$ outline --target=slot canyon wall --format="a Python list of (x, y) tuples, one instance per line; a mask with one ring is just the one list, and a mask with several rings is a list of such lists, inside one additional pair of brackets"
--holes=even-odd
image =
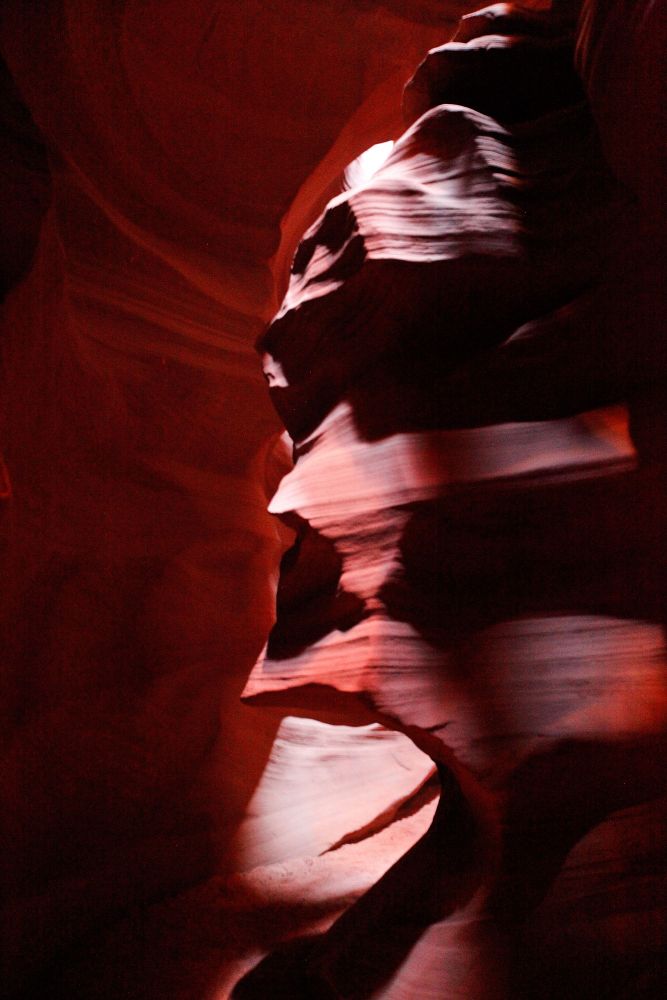
[[(340, 567), (325, 534), (303, 532), (303, 519), (270, 517), (266, 508), (292, 461), (253, 345), (280, 304), (298, 240), (340, 188), (343, 168), (366, 148), (403, 133), (402, 89), (430, 48), (444, 44), (476, 4), (442, 0), (291, 0), (283, 3), (150, 0), (9, 0), (2, 9), (2, 380), (0, 411), (3, 665), (3, 982), (13, 998), (54, 995), (111, 1000), (225, 1000), (241, 977), (283, 941), (324, 930), (426, 832), (437, 807), (433, 762), (388, 717), (435, 730), (443, 718), (419, 713), (451, 697), (427, 662), (379, 692), (384, 723), (349, 696), (364, 685), (335, 674), (358, 665), (344, 646), (333, 669), (295, 661), (289, 622), (316, 647), (322, 620), (343, 637), (358, 625), (358, 594), (340, 588)], [(589, 186), (554, 229), (563, 261), (545, 257), (541, 273), (500, 273), (480, 322), (499, 344), (536, 313), (547, 316), (534, 335), (448, 366), (428, 429), (458, 428), (458, 481), (467, 482), (474, 449), (478, 480), (540, 474), (533, 490), (453, 495), (443, 515), (415, 517), (402, 556), (421, 607), (458, 640), (456, 670), (497, 693), (481, 728), (501, 760), (508, 760), (509, 706), (499, 678), (508, 663), (528, 689), (537, 662), (554, 739), (586, 733), (585, 753), (561, 738), (562, 780), (593, 803), (592, 816), (565, 815), (554, 793), (551, 820), (576, 845), (522, 944), (535, 967), (526, 975), (525, 995), (654, 996), (664, 987), (664, 719), (664, 323), (666, 18), (659, 4), (587, 0), (578, 27), (577, 63), (601, 141)], [(349, 927), (365, 954), (348, 951), (353, 987), (299, 979), (305, 954), (279, 956), (244, 987), (260, 998), (503, 996), (496, 941), (462, 947), (466, 924), (423, 921), (407, 948), (381, 915)], [(294, 401), (273, 397), (294, 438), (303, 438), (333, 407), (351, 356), (328, 366), (326, 335), (311, 353), (308, 427), (289, 425)], [(385, 310), (414, 315), (416, 302), (439, 317), (449, 277), (378, 270), (376, 285)], [(254, 667), (273, 623), (279, 563), (298, 532), (305, 578), (281, 593), (288, 633), (272, 631), (277, 672)], [(342, 432), (335, 463), (318, 476), (322, 492), (343, 497), (356, 443)], [(410, 122), (434, 104), (441, 80), (436, 58), (414, 80)], [(374, 302), (364, 314), (354, 291), (330, 326), (373, 329)], [(404, 379), (400, 398), (420, 397), (432, 355)], [(514, 315), (502, 295), (505, 286), (522, 287), (534, 313)], [(299, 616), (319, 586), (336, 607), (315, 608), (315, 632)], [(290, 355), (288, 318), (282, 343), (268, 345), (299, 378), (299, 359)], [(396, 442), (405, 429), (394, 406), (395, 428), (367, 429), (369, 438)], [(550, 488), (553, 468), (577, 469), (564, 490)], [(441, 569), (419, 562), (425, 533)], [(468, 19), (459, 47), (485, 35)], [(550, 777), (527, 772), (525, 797)], [(335, 255), (336, 225), (318, 244)], [(573, 132), (565, 153), (576, 159), (582, 134)], [(446, 986), (456, 961), (475, 965)], [(465, 633), (466, 602), (478, 609), (483, 609)], [(561, 670), (572, 685), (565, 696), (552, 679)], [(404, 480), (387, 478), (395, 507)], [(534, 736), (544, 718), (516, 722)], [(322, 311), (298, 336), (322, 330)], [(392, 399), (382, 379), (369, 398)], [(454, 579), (454, 612), (441, 616)], [(612, 771), (630, 793), (610, 792)], [(441, 463), (439, 438), (425, 464)], [(578, 4), (557, 7), (566, 23)], [(364, 364), (386, 345), (374, 339)], [(566, 185), (549, 196), (562, 206)]]

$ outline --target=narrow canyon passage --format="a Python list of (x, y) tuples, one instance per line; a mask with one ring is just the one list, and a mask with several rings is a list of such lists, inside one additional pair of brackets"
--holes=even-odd
[(54, 0), (32, 6), (9, 0), (1, 11), (3, 204), (0, 484), (4, 719), (2, 776), (3, 982), (13, 1000), (52, 995), (108, 1000), (364, 998), (653, 997), (665, 987), (665, 443), (665, 16), (656, 4), (628, 0), (479, 5), (451, 0), (192, 1)]

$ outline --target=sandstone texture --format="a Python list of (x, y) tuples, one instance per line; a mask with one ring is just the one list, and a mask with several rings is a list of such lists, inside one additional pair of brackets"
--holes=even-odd
[(665, 977), (665, 554), (664, 141), (666, 22), (659, 4), (626, 0), (475, 5), (451, 0), (246, 3), (160, 0), (7, 0), (1, 13), (3, 206), (0, 443), (3, 669), (2, 853), (4, 990), (15, 1000), (61, 995), (94, 1000), (181, 1000), (374, 998), (378, 999), (661, 996)]

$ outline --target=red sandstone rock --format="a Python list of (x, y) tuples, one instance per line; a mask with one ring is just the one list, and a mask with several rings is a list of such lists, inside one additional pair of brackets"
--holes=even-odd
[[(415, 62), (440, 34), (382, 7), (359, 3), (230, 4), (55, 0), (42, 5), (3, 4), (1, 50), (48, 150), (53, 195), (32, 270), (8, 298), (3, 315), (3, 451), (14, 491), (5, 515), (3, 681), (5, 717), (2, 773), (6, 988), (57, 992), (58, 967), (79, 943), (134, 907), (235, 864), (230, 844), (264, 768), (280, 720), (239, 708), (238, 695), (272, 619), (272, 579), (284, 541), (264, 511), (283, 464), (268, 455), (278, 426), (266, 398), (252, 346), (273, 296), (270, 260), (281, 240), (281, 217), (304, 184), (315, 201), (344, 165), (369, 141), (365, 113), (384, 131), (399, 119), (400, 88)], [(354, 828), (374, 821), (377, 802), (355, 812)], [(339, 131), (360, 108), (362, 117), (336, 148)], [(321, 72), (327, 60), (337, 63), (337, 75)]]
[[(260, 344), (274, 402), (295, 442), (295, 469), (284, 478), (268, 508), (285, 519), (296, 516), (337, 551), (339, 588), (326, 607), (298, 601), (277, 624), (245, 690), (245, 697), (318, 712), (327, 690), (358, 700), (436, 761), (443, 787), (432, 827), (320, 940), (276, 952), (237, 986), (238, 997), (276, 996), (423, 998), (521, 996), (526, 985), (519, 940), (577, 842), (613, 812), (665, 793), (659, 762), (665, 746), (663, 475), (631, 472), (635, 453), (617, 412), (454, 432), (446, 428), (462, 395), (448, 407), (448, 374), (472, 357), (464, 371), (468, 387), (474, 386), (476, 355), (524, 327), (498, 354), (516, 356), (535, 327), (535, 357), (546, 383), (551, 355), (541, 350), (551, 313), (570, 310), (581, 321), (589, 301), (599, 304), (625, 263), (645, 281), (642, 265), (635, 259), (642, 213), (631, 196), (613, 180), (573, 68), (573, 39), (551, 41), (540, 20), (507, 17), (500, 22), (509, 37), (476, 37), (431, 51), (406, 98), (409, 119), (417, 118), (370, 177), (332, 201), (297, 249), (286, 298)], [(331, 593), (330, 557), (324, 562), (299, 542), (284, 560), (282, 587), (298, 594), (300, 581), (310, 581), (310, 592)], [(638, 528), (621, 541), (619, 529), (633, 504), (647, 513)], [(634, 351), (619, 317), (614, 325), (614, 350)], [(362, 602), (355, 615), (334, 614), (332, 599)], [(471, 423), (492, 424), (482, 395), (481, 419), (473, 419), (478, 395), (470, 391)], [(568, 413), (564, 367), (556, 365), (559, 397)], [(599, 337), (585, 360), (590, 367), (602, 347)], [(493, 413), (493, 381), (483, 383)], [(664, 924), (656, 920), (656, 938), (664, 941)]]
[[(48, 146), (54, 194), (33, 269), (4, 309), (3, 441), (14, 493), (5, 518), (7, 727), (3, 780), (8, 989), (96, 998), (228, 996), (234, 980), (283, 936), (321, 930), (423, 834), (425, 817), (406, 828), (390, 821), (428, 776), (429, 760), (362, 710), (352, 717), (349, 695), (305, 690), (307, 705), (323, 722), (238, 706), (238, 695), (272, 617), (272, 581), (287, 534), (264, 515), (265, 498), (287, 466), (250, 349), (301, 233), (314, 221), (343, 167), (362, 147), (400, 132), (400, 89), (425, 51), (447, 37), (439, 2), (189, 4), (57, 0), (44, 5), (5, 4), (1, 41), (12, 71)], [(643, 609), (655, 617), (655, 576), (642, 573), (662, 521), (653, 475), (620, 490), (597, 478), (591, 492), (568, 477), (617, 468), (617, 485), (633, 455), (621, 415), (614, 411), (551, 424), (456, 433), (440, 431), (450, 390), (426, 348), (434, 328), (427, 322), (420, 371), (411, 373), (413, 344), (355, 393), (354, 406), (367, 419), (363, 435), (344, 403), (304, 448), (278, 496), (303, 513), (296, 575), (282, 587), (283, 654), (308, 605), (318, 638), (305, 631), (311, 676), (345, 688), (369, 685), (384, 711), (422, 725), (451, 723), (443, 732), (472, 769), (506, 785), (520, 851), (508, 860), (508, 897), (527, 907), (525, 867), (534, 869), (538, 894), (573, 839), (619, 804), (619, 779), (638, 801), (656, 793), (661, 766), (662, 638), (657, 625), (636, 621)], [(441, 839), (450, 800), (445, 796), (437, 833), (315, 952), (315, 971), (360, 990), (369, 971), (388, 1000), (463, 991), (468, 996), (502, 987), (502, 949), (477, 914), (468, 837)], [(556, 997), (587, 988), (592, 999), (608, 986), (600, 953), (621, 982), (633, 964), (649, 966), (665, 938), (656, 900), (656, 847), (665, 835), (662, 812), (643, 805), (594, 829), (566, 867), (526, 935), (533, 987), (547, 971)], [(354, 341), (336, 366), (323, 338), (312, 357), (325, 357), (311, 421), (340, 399), (341, 389), (395, 339), (418, 301), (448, 272), (451, 278), (421, 307), (435, 311), (468, 281), (452, 320), (475, 309), (474, 337), (501, 340), (543, 307), (554, 277), (517, 266), (525, 251), (510, 225), (508, 267), (496, 255), (476, 268), (410, 268), (363, 260), (365, 311), (349, 272), (331, 340), (356, 311), (356, 333), (380, 332), (359, 357)], [(659, 87), (628, 142), (612, 127), (615, 94), (609, 69), (624, 57), (614, 30), (593, 70), (584, 72), (612, 168), (634, 188), (634, 139), (654, 136)], [(455, 569), (456, 612), (479, 615), (468, 638), (443, 630), (456, 648), (444, 658), (442, 616), (453, 593), (442, 572), (445, 555)], [(661, 34), (635, 14), (632, 43), (647, 95)], [(255, 689), (288, 704), (304, 675), (284, 656)], [(640, 525), (622, 536), (628, 549), (643, 545), (629, 589), (624, 554), (616, 566), (607, 541), (633, 513)], [(570, 206), (560, 238), (585, 247), (594, 198)], [(424, 503), (453, 481), (459, 486), (432, 522), (428, 504), (405, 525), (391, 504)], [(554, 307), (574, 274), (596, 277), (600, 263), (577, 253), (564, 255)], [(605, 284), (588, 313), (603, 326), (636, 287), (631, 280), (611, 297)], [(157, 900), (218, 870), (265, 866), (163, 903)], [(564, 405), (571, 363), (550, 398), (530, 375), (533, 402)], [(498, 477), (515, 485), (542, 481), (535, 493), (489, 488)], [(423, 928), (424, 915), (454, 904), (459, 914)], [(396, 911), (407, 896), (415, 926), (396, 929)], [(483, 614), (517, 610), (530, 617), (507, 625)], [(408, 413), (413, 424), (385, 439), (387, 415), (400, 423)], [(585, 368), (586, 383), (601, 355), (594, 335)], [(281, 996), (280, 961), (263, 994)], [(614, 500), (597, 533), (588, 531), (608, 496)], [(512, 222), (505, 180), (496, 204)], [(510, 552), (514, 584), (496, 574)], [(494, 299), (478, 301), (478, 283), (492, 282)], [(478, 378), (475, 411), (491, 399)], [(405, 142), (386, 167), (404, 169)], [(535, 802), (543, 807), (539, 823), (524, 822)], [(458, 114), (476, 135), (480, 115)], [(559, 738), (587, 736), (564, 753)], [(564, 598), (574, 597), (577, 613), (562, 614)], [(616, 3), (610, 25), (630, 11)], [(386, 631), (378, 601), (394, 618)], [(472, 870), (487, 862), (475, 846)], [(583, 563), (604, 559), (581, 579)], [(654, 300), (649, 281), (642, 316)], [(447, 3), (453, 16), (471, 5)]]

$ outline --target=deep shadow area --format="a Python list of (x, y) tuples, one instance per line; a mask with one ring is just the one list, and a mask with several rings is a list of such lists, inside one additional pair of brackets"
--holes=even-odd
[(644, 467), (623, 472), (600, 472), (590, 478), (556, 477), (550, 482), (519, 480), (450, 489), (448, 497), (415, 505), (400, 542), (401, 567), (383, 588), (383, 597), (392, 616), (411, 623), (431, 643), (448, 647), (458, 637), (498, 622), (531, 615), (592, 614), (665, 622), (665, 554), (667, 550), (667, 483), (662, 468)]

